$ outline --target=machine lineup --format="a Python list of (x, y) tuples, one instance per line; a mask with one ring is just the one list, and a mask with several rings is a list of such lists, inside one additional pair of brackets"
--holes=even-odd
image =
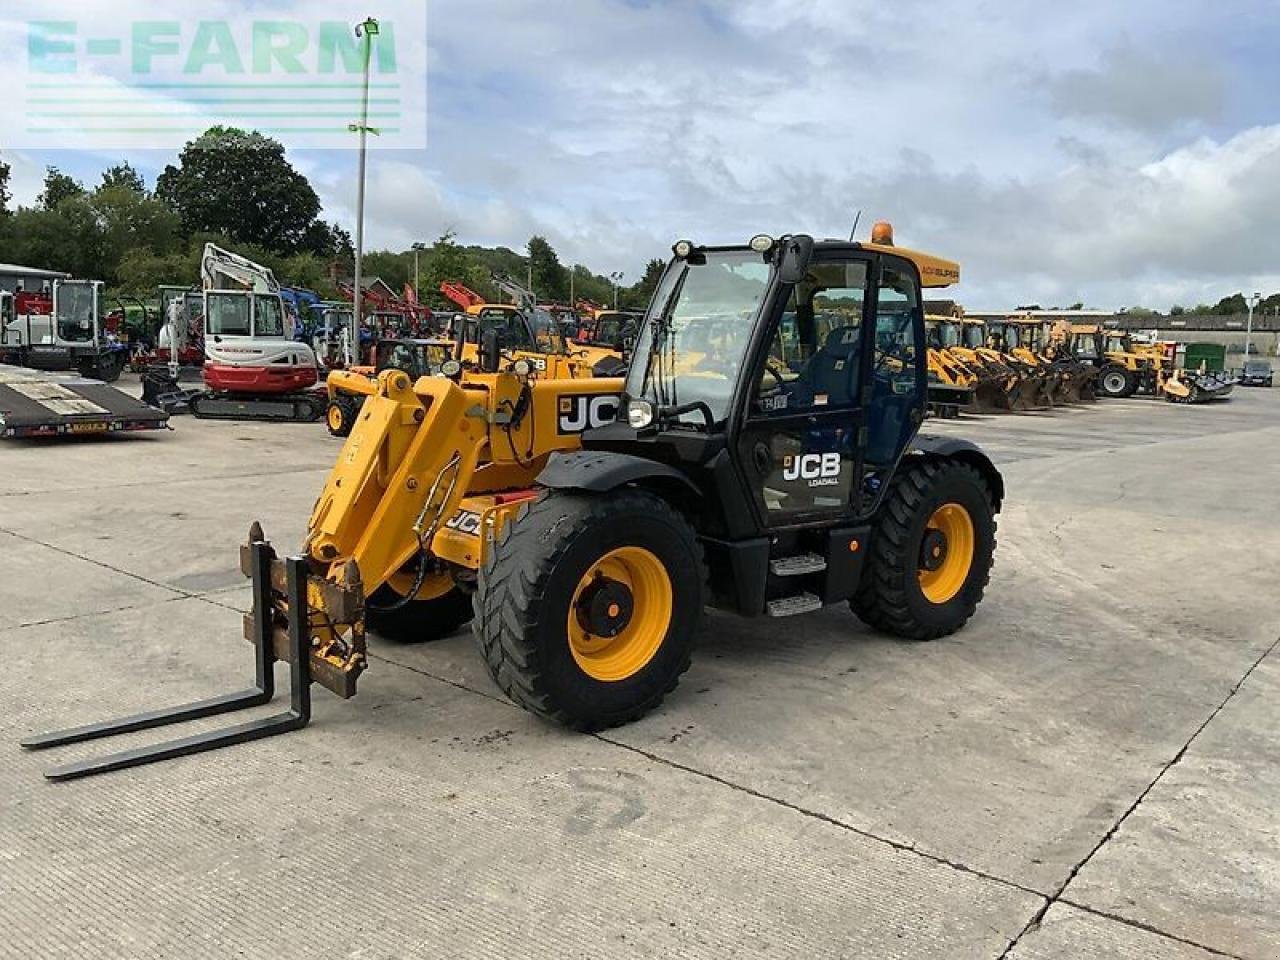
[[(369, 317), (357, 325), (348, 304), (314, 301), (307, 343), (290, 328), (299, 301), (264, 267), (210, 244), (203, 253), (200, 290), (162, 289), (163, 325), (132, 341), (100, 315), (101, 284), (55, 280), (48, 303), (5, 299), (3, 359), (30, 367), (76, 371), (58, 383), (71, 397), (131, 365), (143, 373), (145, 410), (218, 418), (323, 421), (344, 442), (314, 508), (300, 553), (280, 558), (255, 522), (239, 558), (254, 594), (243, 632), (255, 649), (255, 685), (241, 693), (27, 739), (34, 750), (238, 710), (273, 699), (272, 663), (291, 664), (290, 708), (274, 717), (53, 768), (55, 780), (88, 775), (278, 734), (308, 723), (311, 683), (351, 698), (367, 665), (367, 630), (426, 642), (470, 624), (489, 674), (508, 698), (533, 713), (581, 731), (627, 723), (657, 708), (688, 668), (705, 606), (753, 617), (787, 617), (841, 604), (876, 630), (917, 642), (952, 634), (973, 616), (989, 579), (1005, 483), (990, 459), (972, 442), (921, 433), (926, 417), (965, 408), (1014, 410), (1145, 392), (1184, 403), (1224, 396), (1232, 383), (1204, 372), (1177, 370), (1162, 345), (1142, 346), (1098, 327), (1044, 324), (1021, 316), (994, 325), (927, 313), (924, 291), (958, 282), (958, 264), (895, 245), (890, 225), (879, 223), (868, 243), (759, 235), (743, 246), (677, 244), (644, 317), (597, 308), (579, 325), (508, 278), (494, 278), (513, 303), (492, 304), (458, 283), (441, 288), (459, 310), (447, 314), (371, 296)], [(77, 432), (93, 415), (50, 408), (45, 434)], [(184, 387), (180, 371), (196, 361), (203, 368), (203, 386)], [(13, 384), (0, 379), (0, 415), (11, 416)]]

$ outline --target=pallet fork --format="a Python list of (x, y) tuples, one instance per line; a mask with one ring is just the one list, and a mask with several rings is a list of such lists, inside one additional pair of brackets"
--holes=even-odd
[(35, 735), (20, 742), (25, 749), (41, 750), (253, 708), (270, 702), (275, 696), (274, 662), (283, 661), (290, 664), (291, 686), (289, 707), (284, 712), (215, 730), (50, 768), (44, 774), (51, 781), (69, 780), (203, 752), (286, 733), (307, 726), (311, 716), (311, 683), (318, 682), (345, 698), (355, 695), (356, 680), (365, 663), (363, 621), (352, 623), (348, 642), (339, 641), (332, 620), (316, 630), (308, 595), (335, 597), (349, 609), (362, 609), (363, 597), (356, 570), (348, 571), (348, 581), (341, 587), (311, 577), (306, 557), (278, 558), (256, 522), (250, 530), (249, 543), (241, 547), (241, 567), (253, 583), (253, 612), (245, 616), (245, 634), (255, 647), (255, 682), (251, 689), (113, 720)]

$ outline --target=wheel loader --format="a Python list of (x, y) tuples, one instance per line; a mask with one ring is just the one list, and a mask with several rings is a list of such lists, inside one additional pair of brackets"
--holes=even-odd
[(1040, 373), (1045, 382), (1044, 399), (1047, 405), (1091, 403), (1096, 400), (1095, 382), (1098, 372), (1089, 364), (1080, 362), (1067, 355), (1055, 352), (1044, 323), (1035, 317), (1027, 315), (1012, 315), (1001, 321), (990, 321), (985, 325), (991, 345)]
[(256, 684), (242, 693), (28, 739), (28, 748), (47, 747), (234, 710), (272, 699), (274, 660), (289, 662), (292, 684), (290, 706), (274, 717), (49, 770), (50, 778), (67, 779), (270, 736), (307, 724), (312, 682), (350, 698), (367, 664), (366, 628), (430, 641), (470, 621), (480, 654), (498, 688), (528, 712), (585, 732), (632, 721), (656, 709), (689, 667), (705, 606), (749, 617), (786, 618), (840, 605), (877, 630), (914, 642), (957, 632), (973, 615), (988, 582), (1005, 483), (987, 455), (966, 439), (920, 435), (928, 380), (922, 289), (957, 283), (960, 267), (951, 261), (893, 245), (891, 227), (877, 224), (872, 243), (758, 235), (745, 245), (705, 246), (680, 240), (647, 310), (625, 378), (548, 380), (487, 337), (475, 365), (414, 380), (401, 370), (382, 371), (316, 502), (301, 554), (280, 560), (256, 523), (241, 550), (241, 568), (252, 579), (254, 603), (243, 627), (256, 652)]
[(931, 379), (950, 387), (966, 388), (971, 396), (965, 408), (978, 413), (1027, 410), (1037, 406), (1037, 400), (1042, 394), (1042, 379), (1037, 372), (983, 346), (982, 325), (977, 321), (969, 321), (959, 317), (926, 316), (926, 331), (929, 338), (928, 364)]

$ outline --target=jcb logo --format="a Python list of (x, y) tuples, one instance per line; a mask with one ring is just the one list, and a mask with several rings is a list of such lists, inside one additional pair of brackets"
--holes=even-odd
[(559, 397), (558, 433), (562, 435), (578, 434), (586, 430), (603, 426), (616, 420), (620, 404), (619, 395), (568, 395)]
[(841, 468), (841, 456), (837, 451), (819, 454), (807, 454), (785, 457), (783, 464), (783, 480), (790, 482), (800, 480), (808, 481), (809, 487), (829, 486), (838, 484)]
[(478, 535), (482, 520), (481, 515), (470, 511), (462, 510), (445, 523), (446, 528), (468, 535)]
[(526, 360), (535, 371), (544, 372), (547, 370), (547, 361), (545, 357), (534, 355), (527, 355), (521, 354), (520, 358)]

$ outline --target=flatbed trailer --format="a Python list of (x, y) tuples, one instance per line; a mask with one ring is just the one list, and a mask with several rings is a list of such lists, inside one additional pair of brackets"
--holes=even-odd
[(0, 364), (0, 439), (113, 433), (165, 429), (170, 416), (98, 380), (87, 379), (71, 374), (59, 374)]

